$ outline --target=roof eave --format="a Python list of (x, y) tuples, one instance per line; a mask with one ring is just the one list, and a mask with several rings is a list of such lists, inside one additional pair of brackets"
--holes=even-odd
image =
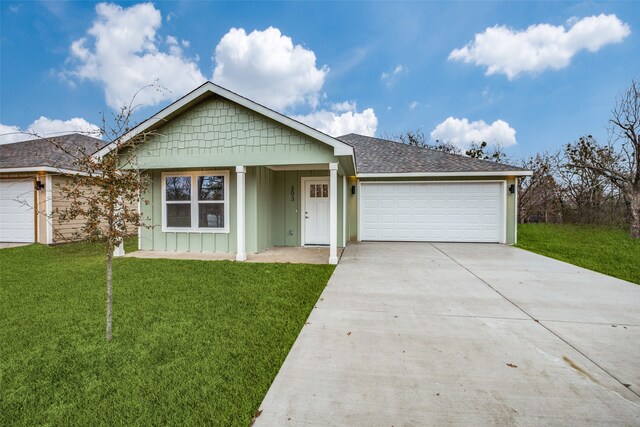
[(51, 167), (52, 166), (32, 166), (28, 167), (18, 167), (4, 168), (0, 168), (0, 173), (27, 173), (44, 172), (64, 174), (81, 174), (83, 175), (87, 173), (71, 169)]
[(431, 177), (467, 177), (496, 176), (513, 177), (530, 176), (534, 173), (530, 171), (514, 170), (516, 171), (478, 171), (456, 172), (407, 172), (401, 173), (397, 172), (383, 173), (357, 173), (357, 178), (402, 178)]

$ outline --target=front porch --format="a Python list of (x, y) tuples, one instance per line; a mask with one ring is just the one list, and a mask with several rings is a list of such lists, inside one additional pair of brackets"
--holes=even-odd
[(147, 197), (152, 203), (141, 205), (143, 216), (153, 225), (141, 229), (139, 250), (138, 257), (273, 262), (337, 264), (341, 251), (348, 239), (347, 175), (339, 163), (317, 163), (226, 167), (188, 170), (157, 170), (152, 172), (152, 187)]
[[(268, 263), (318, 264), (329, 264), (330, 247), (272, 247), (259, 253), (252, 254), (248, 254), (245, 262)], [(124, 257), (152, 259), (171, 259), (194, 260), (217, 261), (225, 260), (232, 261), (236, 260), (236, 255), (232, 253), (212, 252), (176, 252), (140, 250), (126, 254)], [(337, 249), (337, 254), (338, 260), (341, 256), (344, 249), (341, 247)]]
[[(346, 195), (344, 174), (340, 175), (343, 185), (338, 186), (339, 163), (311, 165), (270, 165), (256, 170), (254, 176), (255, 204), (249, 203), (249, 212), (247, 208), (247, 196), (250, 192), (246, 183), (247, 167), (238, 165), (235, 169), (236, 175), (236, 261), (246, 261), (252, 252), (257, 255), (272, 247), (289, 246), (300, 247), (322, 245), (328, 245), (327, 257), (330, 264), (338, 264), (338, 247), (345, 244), (344, 221), (338, 222), (338, 218), (345, 218), (345, 206), (344, 199)], [(284, 226), (277, 237), (273, 233), (281, 219), (286, 216), (286, 208), (274, 201), (282, 201), (294, 208), (297, 225), (293, 227)], [(296, 172), (298, 181), (288, 190), (288, 184), (278, 185), (278, 174), (284, 179), (286, 172)], [(286, 235), (296, 238), (295, 245), (281, 244), (280, 239), (287, 240)], [(247, 249), (252, 234), (256, 236), (256, 244), (253, 251)], [(252, 221), (247, 219), (253, 215), (255, 230), (251, 233), (247, 233)], [(314, 175), (309, 172), (320, 172), (320, 175)], [(328, 172), (328, 176), (323, 176), (323, 172)]]

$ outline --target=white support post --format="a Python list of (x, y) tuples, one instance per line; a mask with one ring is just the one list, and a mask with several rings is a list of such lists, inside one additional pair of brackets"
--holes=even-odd
[(236, 208), (237, 212), (237, 242), (236, 261), (246, 261), (247, 257), (246, 253), (245, 232), (246, 228), (245, 223), (245, 185), (246, 167), (242, 166), (236, 166), (237, 194), (236, 193), (237, 200), (237, 204)]
[(138, 250), (141, 250), (142, 246), (141, 244), (142, 234), (142, 224), (143, 220), (141, 208), (141, 201), (142, 195), (140, 192), (139, 195), (137, 206), (137, 211), (139, 215), (139, 219), (141, 226), (139, 226), (137, 231), (138, 241)]
[[(115, 257), (121, 257), (125, 255), (124, 245), (122, 240), (119, 245), (114, 248), (113, 255)], [(123, 205), (122, 198), (119, 198), (116, 207), (116, 215), (117, 221), (122, 221), (122, 213)], [(124, 227), (124, 224), (121, 222), (116, 222), (115, 226), (120, 228), (121, 231)]]
[(517, 244), (518, 224), (518, 177), (514, 178), (515, 191), (513, 197), (514, 195), (514, 238), (513, 245)]
[(125, 252), (123, 243), (122, 241), (119, 245), (114, 248), (113, 255), (115, 257), (121, 257), (125, 255)]
[(348, 207), (347, 196), (347, 187), (348, 189), (347, 181), (347, 177), (342, 175), (343, 189), (342, 211), (342, 215), (343, 243), (342, 245), (345, 249), (347, 245), (347, 222), (348, 212), (347, 205)]
[(52, 175), (47, 173), (45, 180), (45, 199), (46, 233), (46, 244), (50, 245), (54, 243), (53, 238), (53, 190)]
[(330, 163), (329, 166), (330, 175), (329, 198), (329, 215), (330, 221), (329, 225), (330, 239), (330, 249), (329, 264), (338, 264), (337, 249), (337, 211), (338, 207), (337, 200), (337, 175), (338, 163)]

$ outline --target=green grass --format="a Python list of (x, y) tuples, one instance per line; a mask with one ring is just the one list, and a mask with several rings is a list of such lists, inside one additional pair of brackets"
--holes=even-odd
[(518, 247), (625, 280), (635, 283), (640, 285), (640, 240), (633, 240), (628, 237), (627, 231), (614, 227), (587, 225), (557, 224), (520, 224), (518, 228)]
[(169, 260), (117, 259), (114, 264), (114, 337), (112, 343), (105, 343), (105, 264), (102, 249), (90, 244), (75, 244), (55, 247), (37, 245), (0, 250), (0, 425), (248, 425), (333, 270), (332, 266)]

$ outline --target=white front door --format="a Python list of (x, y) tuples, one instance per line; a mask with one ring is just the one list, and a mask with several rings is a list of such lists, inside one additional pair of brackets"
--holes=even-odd
[(303, 210), (304, 245), (329, 245), (329, 181), (325, 179), (307, 179), (303, 181), (305, 194)]

